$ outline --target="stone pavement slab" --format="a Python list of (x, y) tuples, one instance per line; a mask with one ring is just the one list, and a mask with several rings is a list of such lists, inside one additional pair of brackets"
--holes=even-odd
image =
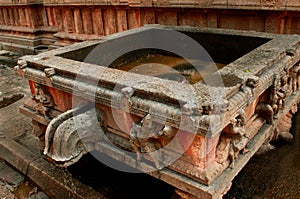
[(0, 198), (3, 199), (49, 199), (47, 195), (39, 190), (38, 188), (30, 184), (22, 174), (7, 164), (2, 161), (0, 161)]
[(7, 184), (7, 188), (8, 188), (12, 191), (24, 181), (25, 177), (18, 172), (13, 169), (3, 162), (0, 162), (0, 180), (5, 183)]

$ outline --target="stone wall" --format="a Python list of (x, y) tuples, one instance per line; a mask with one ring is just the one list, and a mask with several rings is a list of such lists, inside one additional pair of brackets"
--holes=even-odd
[(35, 1), (33, 0), (21, 0), (15, 1), (2, 0), (0, 3), (0, 42), (3, 49), (21, 52), (21, 53), (26, 54), (33, 54), (38, 52), (43, 49), (47, 49), (49, 45), (55, 42), (53, 35), (57, 30), (57, 28), (48, 26), (46, 16), (44, 11), (43, 2), (40, 0)]
[(155, 24), (187, 26), (221, 28), (248, 30), (285, 34), (300, 34), (300, 2), (297, 0), (255, 0), (251, 1), (241, 0), (228, 1), (222, 0), (187, 0), (183, 1), (173, 0), (43, 0), (45, 1), (37, 0), (0, 0), (0, 41), (4, 49), (16, 50), (21, 49), (22, 53), (31, 54), (35, 53), (52, 48), (68, 45), (72, 43), (139, 27), (148, 24)]
[(198, 8), (221, 9), (243, 9), (266, 10), (300, 10), (300, 2), (297, 0), (250, 0), (252, 1), (246, 0), (230, 0), (232, 1), (224, 0), (85, 0), (87, 1), (81, 0), (44, 0), (44, 5), (113, 5), (115, 6), (120, 5), (124, 6), (125, 5), (131, 7), (161, 7), (184, 8), (182, 7), (189, 8)]

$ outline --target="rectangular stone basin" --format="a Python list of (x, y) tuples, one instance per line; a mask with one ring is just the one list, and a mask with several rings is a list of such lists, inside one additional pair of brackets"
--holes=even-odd
[[(17, 75), (28, 78), (33, 96), (19, 110), (33, 119), (35, 134), (41, 138), (43, 152), (59, 164), (69, 165), (77, 161), (86, 152), (99, 152), (139, 170), (143, 171), (176, 187), (180, 196), (194, 198), (220, 198), (229, 188), (233, 179), (255, 153), (262, 147), (266, 148), (271, 140), (282, 138), (286, 139), (290, 138), (288, 133), (291, 126), (291, 115), (296, 112), (299, 101), (300, 68), (299, 63), (300, 53), (300, 35), (283, 35), (220, 29), (206, 29), (187, 27), (175, 27), (152, 25), (72, 45), (33, 56), (24, 56), (19, 62), (15, 69)], [(79, 129), (69, 132), (72, 127), (65, 128), (66, 123), (70, 122), (72, 110), (74, 114), (74, 120), (80, 117), (83, 125), (93, 129), (93, 134), (85, 137), (79, 136), (81, 145), (72, 146), (73, 141), (67, 140)], [(93, 107), (100, 123), (95, 122), (82, 114), (85, 110), (87, 115), (93, 112), (85, 106)]]

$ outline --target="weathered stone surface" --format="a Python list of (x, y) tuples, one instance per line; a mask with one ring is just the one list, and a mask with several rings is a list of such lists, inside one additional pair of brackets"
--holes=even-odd
[[(88, 151), (96, 150), (130, 166), (151, 174), (181, 190), (180, 194), (201, 198), (217, 198), (223, 195), (230, 187), (232, 180), (261, 146), (278, 137), (291, 139), (288, 133), (291, 126), (291, 118), (299, 102), (299, 48), (300, 36), (287, 36), (230, 30), (204, 29), (189, 27), (171, 27), (157, 25), (145, 27), (106, 37), (97, 41), (88, 41), (35, 56), (25, 56), (23, 62), (28, 63), (26, 68), (22, 68), (22, 62), (16, 67), (16, 71), (23, 72), (25, 77), (37, 82), (35, 86), (42, 89), (44, 94), (51, 90), (49, 97), (55, 102), (59, 102), (60, 95), (55, 95), (53, 89), (63, 93), (80, 92), (80, 96), (96, 104), (96, 110), (102, 113), (94, 139), (90, 139), (86, 142)], [(199, 77), (195, 82), (163, 76), (169, 71), (144, 70), (132, 72), (134, 68), (162, 57), (163, 63), (183, 74), (185, 70), (178, 66), (186, 64), (173, 57), (169, 63), (167, 55), (148, 50), (122, 57), (107, 68), (101, 66), (107, 64), (86, 60), (84, 52), (88, 54), (95, 45), (104, 51), (107, 44), (111, 48), (124, 38), (133, 40), (153, 31), (170, 32), (171, 29), (193, 37), (200, 43), (213, 58), (225, 62), (217, 65), (222, 84), (218, 84), (214, 73), (203, 79)], [(79, 106), (63, 113), (51, 121), (46, 130), (46, 142), (45, 153), (60, 165), (74, 164), (70, 157), (76, 157), (81, 148), (78, 136), (73, 133), (81, 129), (69, 122), (81, 115), (71, 116), (71, 112), (78, 112)], [(179, 19), (180, 23), (199, 26), (198, 22), (192, 20), (195, 16), (191, 14), (183, 14), (188, 20)], [(217, 103), (207, 96), (209, 91), (214, 91), (223, 96)], [(109, 146), (110, 141), (124, 149), (136, 154), (128, 155), (117, 148)], [(43, 68), (50, 68), (56, 71), (50, 79), (45, 74)], [(134, 27), (140, 16), (136, 15), (129, 24)], [(74, 77), (88, 77), (89, 82), (85, 84), (85, 79), (74, 79)], [(112, 10), (105, 10), (107, 16), (113, 16)], [(174, 141), (175, 149), (166, 148)], [(52, 105), (49, 110), (57, 110), (59, 106)], [(116, 24), (111, 24), (111, 31), (115, 31)], [(193, 92), (189, 92), (190, 84), (194, 85)], [(79, 121), (87, 123), (91, 121), (83, 118)], [(72, 147), (64, 147), (62, 143), (69, 143)], [(79, 70), (85, 66), (89, 68), (85, 70)], [(66, 142), (70, 138), (76, 142)], [(119, 80), (126, 73), (126, 78)], [(106, 135), (111, 141), (105, 140)], [(168, 159), (176, 158), (173, 162)], [(83, 135), (90, 131), (85, 130)], [(85, 62), (77, 63), (85, 59)]]
[(0, 196), (1, 198), (10, 199), (17, 199), (5, 185), (0, 184)]
[(13, 199), (17, 198), (32, 199), (48, 199), (47, 195), (43, 192), (41, 192), (38, 188), (33, 186), (28, 182), (26, 181), (25, 176), (19, 173), (19, 172), (12, 168), (6, 163), (0, 161), (0, 197), (3, 198), (7, 199), (11, 198)]
[(64, 198), (71, 198), (82, 199), (89, 198), (94, 199), (105, 198), (105, 197), (91, 188), (84, 185), (62, 170), (50, 164), (46, 160), (40, 159), (35, 160), (37, 161), (32, 162), (29, 166), (27, 174), (28, 178), (32, 180), (43, 190), (45, 190), (45, 193), (51, 198), (55, 198), (59, 199)]
[(27, 199), (49, 199), (47, 195), (44, 193), (39, 191), (39, 192), (33, 194), (26, 198)]
[(40, 157), (39, 155), (36, 155), (31, 152), (27, 149), (23, 147), (12, 139), (1, 139), (0, 142), (0, 158), (4, 159), (10, 164), (19, 170), (22, 174), (26, 174), (28, 170), (29, 164)]
[(289, 0), (291, 1), (281, 0), (277, 1), (273, 0), (262, 0), (264, 1), (256, 0), (251, 1), (243, 0), (228, 1), (224, 0), (188, 0), (184, 1), (172, 0), (126, 0), (120, 1), (98, 0), (92, 0), (86, 1), (82, 0), (70, 1), (64, 1), (60, 0), (56, 1), (44, 0), (43, 2), (45, 6), (62, 5), (115, 5), (113, 6), (121, 5), (125, 5), (131, 7), (173, 7), (186, 8), (184, 7), (191, 8), (220, 8), (243, 9), (256, 9), (279, 10), (294, 9), (294, 10), (299, 8), (299, 2), (296, 0)]
[[(104, 198), (92, 189), (84, 185), (70, 176), (65, 170), (57, 169), (48, 162), (42, 159), (41, 154), (39, 150), (38, 139), (31, 134), (32, 127), (30, 119), (23, 116), (18, 112), (18, 107), (25, 101), (21, 100), (4, 108), (0, 109), (0, 159), (6, 161), (6, 164), (0, 161), (0, 185), (1, 187), (4, 180), (10, 189), (15, 191), (15, 195), (19, 198), (29, 198), (33, 199), (38, 198), (45, 199), (49, 198), (44, 193), (40, 192), (40, 187), (46, 190), (57, 198), (69, 198), (70, 194), (76, 198)], [(19, 90), (13, 90), (21, 84), (25, 87), (22, 91), (28, 95), (27, 82), (24, 82), (13, 75), (13, 71), (8, 68), (1, 68), (0, 83), (0, 90), (4, 92), (0, 96), (1, 96), (7, 92), (16, 92)], [(0, 198), (9, 198), (8, 191), (2, 187), (0, 189)], [(34, 187), (24, 180), (24, 176), (30, 178), (33, 183), (37, 182)], [(47, 186), (35, 187), (37, 185), (44, 184), (42, 183), (48, 182)], [(57, 195), (58, 192), (65, 193), (64, 197)], [(8, 166), (8, 164), (15, 168), (18, 172)], [(10, 84), (6, 84), (6, 79), (9, 79)], [(55, 183), (56, 179), (53, 178), (56, 178), (61, 181)], [(67, 189), (63, 184), (67, 182)], [(56, 185), (60, 183), (60, 187)], [(74, 194), (70, 193), (74, 190)], [(50, 177), (53, 181), (49, 180)], [(7, 52), (3, 52), (5, 55)], [(40, 179), (45, 181), (39, 181)], [(62, 180), (68, 180), (68, 182)], [(49, 174), (46, 173), (47, 170)]]
[[(38, 1), (31, 0), (13, 1), (4, 0), (0, 7), (0, 41), (4, 49), (21, 52), (24, 54), (36, 54), (46, 50), (63, 46), (76, 42), (90, 39), (99, 36), (107, 35), (118, 32), (139, 27), (145, 24), (153, 24), (158, 23), (164, 25), (189, 25), (199, 27), (210, 27), (227, 28), (243, 30), (250, 30), (286, 34), (300, 33), (300, 29), (298, 24), (300, 7), (297, 0), (290, 1), (282, 0), (278, 1), (272, 0), (254, 1), (238, 0), (234, 1), (216, 0), (203, 0), (199, 1), (191, 0), (184, 1), (170, 0), (156, 1), (158, 0), (124, 0), (120, 1), (104, 0), (87, 0), (66, 1), (60, 0), (54, 1), (50, 0)], [(73, 7), (74, 6), (90, 6), (85, 8)]]
[[(233, 2), (221, 1), (187, 1), (183, 2), (173, 1), (102, 1), (82, 1), (21, 1), (15, 2), (4, 1), (2, 5), (24, 5), (42, 4), (39, 6), (33, 6), (24, 8), (16, 7), (7, 8), (5, 7), (0, 8), (0, 39), (5, 49), (18, 51), (27, 54), (39, 53), (50, 45), (53, 47), (61, 46), (78, 41), (89, 39), (88, 35), (97, 35), (110, 34), (134, 28), (139, 27), (146, 23), (158, 23), (166, 25), (191, 25), (201, 27), (207, 27), (213, 18), (215, 23), (220, 23), (216, 27), (232, 28), (262, 31), (268, 31), (268, 27), (262, 28), (264, 17), (274, 15), (278, 18), (286, 18), (287, 24), (282, 21), (277, 23), (273, 27), (281, 25), (282, 29), (279, 33), (299, 33), (299, 29), (296, 24), (288, 21), (297, 21), (298, 15), (294, 13), (286, 14), (283, 12), (282, 17), (278, 17), (278, 14), (272, 12), (272, 10), (284, 11), (286, 9), (296, 11), (299, 7), (297, 2), (288, 1), (287, 6), (285, 1), (274, 1), (252, 2), (242, 0)], [(249, 23), (237, 23), (233, 27), (222, 21), (218, 20), (214, 16), (217, 15), (222, 19), (232, 15), (231, 19), (238, 21), (242, 16), (243, 22), (249, 19)], [(250, 10), (246, 18), (244, 13), (235, 14), (240, 11), (219, 11), (214, 8), (225, 9), (245, 9)], [(73, 11), (71, 5), (86, 5), (95, 6), (90, 9), (79, 9), (77, 8)], [(187, 12), (182, 12), (177, 10), (178, 7), (183, 8), (201, 8), (206, 10), (199, 11), (195, 9)], [(99, 7), (95, 8), (96, 5), (104, 6), (107, 5), (121, 5), (122, 7), (115, 8)], [(156, 6), (163, 7), (163, 11), (154, 12)], [(60, 38), (61, 33), (56, 36), (52, 33), (63, 32), (66, 37)], [(8, 42), (7, 34), (13, 35), (12, 42)], [(159, 14), (159, 12), (166, 13), (173, 13), (172, 18), (163, 16), (168, 16), (168, 14)], [(269, 10), (268, 14), (263, 13), (261, 14), (260, 10)], [(153, 12), (155, 16), (148, 15), (149, 12)], [(32, 29), (29, 32), (23, 28)], [(28, 44), (22, 44), (26, 39)], [(12, 29), (14, 29), (15, 33), (10, 33)], [(55, 41), (57, 39), (56, 44), (52, 45)], [(261, 19), (257, 19), (259, 14)], [(85, 16), (83, 21), (81, 16)], [(61, 4), (63, 7), (56, 6)], [(178, 22), (174, 19), (179, 18)], [(83, 35), (81, 36), (75, 34)]]
[(22, 175), (18, 172), (13, 169), (6, 164), (2, 162), (0, 162), (0, 181), (7, 183), (12, 187), (11, 190), (13, 191), (14, 187), (15, 188), (25, 179), (23, 175)]

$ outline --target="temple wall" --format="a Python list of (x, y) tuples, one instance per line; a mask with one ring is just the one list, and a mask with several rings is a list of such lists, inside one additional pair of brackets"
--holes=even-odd
[(72, 43), (98, 37), (139, 27), (148, 24), (156, 24), (203, 27), (236, 29), (285, 34), (300, 34), (300, 2), (296, 0), (255, 0), (251, 1), (241, 0), (230, 1), (220, 0), (188, 0), (184, 1), (172, 0), (47, 0), (41, 1), (27, 0), (0, 0), (0, 41), (3, 49), (19, 50), (26, 54), (33, 54), (51, 48), (68, 45)]

